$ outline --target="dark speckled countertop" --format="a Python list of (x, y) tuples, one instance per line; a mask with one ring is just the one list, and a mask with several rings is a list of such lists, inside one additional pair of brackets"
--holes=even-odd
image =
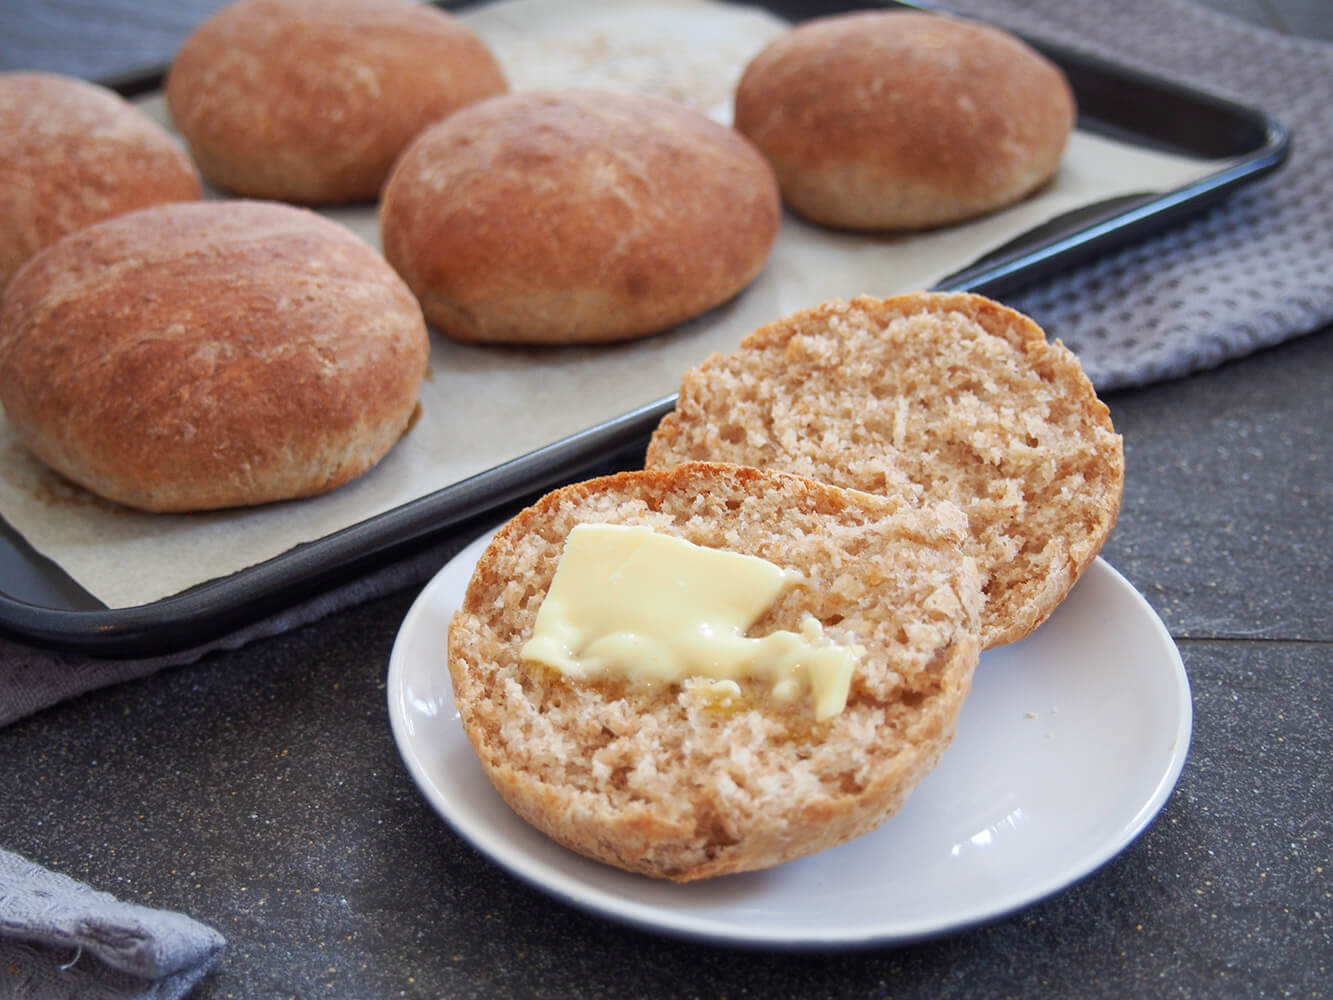
[[(942, 940), (907, 947), (830, 955), (770, 954), (692, 944), (631, 930), (566, 907), (512, 878), (467, 845), (430, 810), (403, 768), (388, 730), (384, 673), (391, 645), (416, 592), (400, 592), (291, 633), (71, 701), (0, 730), (0, 845), (125, 899), (183, 911), (216, 926), (229, 939), (224, 961), (190, 996), (203, 1000), (236, 997), (806, 997), (885, 996), (1322, 997), (1333, 991), (1333, 810), (1330, 708), (1333, 701), (1333, 448), (1333, 330), (1324, 330), (1206, 373), (1107, 398), (1127, 449), (1127, 483), (1121, 519), (1103, 554), (1154, 605), (1179, 645), (1194, 693), (1194, 742), (1179, 785), (1158, 819), (1123, 853), (1077, 885), (1006, 919)], [(213, 2), (25, 0), (0, 14), (0, 61), (100, 77), (164, 60)], [(1291, 4), (1218, 0), (1214, 5), (1282, 28), (1330, 36), (1327, 0)]]

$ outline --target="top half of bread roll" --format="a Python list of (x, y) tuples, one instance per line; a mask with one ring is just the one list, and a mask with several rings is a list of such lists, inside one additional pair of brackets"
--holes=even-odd
[(1028, 317), (984, 297), (965, 293), (918, 293), (881, 300), (866, 297), (823, 304), (776, 321), (748, 335), (734, 354), (713, 356), (684, 376), (676, 409), (661, 421), (647, 452), (649, 466), (705, 459), (779, 469), (870, 492), (955, 502), (968, 513), (973, 553), (990, 578), (983, 636), (989, 646), (1019, 639), (1045, 620), (1100, 549), (1118, 516), (1124, 473), (1121, 439), (1076, 358)]

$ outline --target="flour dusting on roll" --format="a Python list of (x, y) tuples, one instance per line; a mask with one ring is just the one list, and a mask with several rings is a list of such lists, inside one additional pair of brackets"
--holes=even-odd
[(146, 511), (181, 512), (264, 503), (325, 493), (365, 473), (387, 453), (413, 423), (430, 348), (424, 320), (411, 293), (376, 251), (345, 228), (312, 212), (270, 202), (204, 201), (142, 209), (73, 233), (36, 255), (11, 284), (0, 315), (0, 405), (23, 445), (58, 473), (107, 499)]
[(86, 81), (51, 73), (17, 71), (0, 73), (0, 291), (28, 257), (69, 233), (120, 214), (161, 203), (199, 199), (201, 195), (200, 175), (181, 145), (148, 115), (111, 90)]
[(787, 206), (814, 223), (850, 230), (911, 230), (957, 223), (1012, 204), (1047, 183), (1056, 173), (1075, 120), (1074, 94), (1059, 67), (1003, 29), (945, 15), (910, 11), (866, 11), (811, 19), (765, 47), (748, 65), (735, 94), (735, 125), (765, 153), (777, 172)]
[(170, 113), (206, 177), (231, 194), (314, 205), (375, 200), (396, 156), (422, 129), (469, 103), (508, 89), (503, 69), (482, 39), (458, 18), (432, 4), (401, 0), (236, 0), (217, 12), (187, 37), (170, 67), (165, 89)]
[(474, 343), (583, 344), (641, 337), (667, 330), (721, 304), (741, 292), (762, 270), (776, 236), (781, 211), (776, 182), (767, 163), (743, 136), (676, 102), (636, 94), (593, 90), (543, 90), (495, 97), (463, 110), (423, 132), (398, 162), (384, 192), (380, 224), (385, 254), (418, 296), (428, 319), (449, 337)]

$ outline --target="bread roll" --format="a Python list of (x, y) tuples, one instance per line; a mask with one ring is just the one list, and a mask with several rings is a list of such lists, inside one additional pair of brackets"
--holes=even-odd
[(663, 418), (650, 443), (645, 462), (654, 467), (704, 459), (784, 470), (869, 492), (956, 503), (969, 514), (970, 551), (989, 578), (982, 636), (987, 647), (1017, 640), (1032, 631), (1053, 611), (1100, 549), (1118, 516), (1124, 476), (1122, 442), (1075, 356), (1025, 316), (981, 296), (961, 293), (921, 293), (888, 298), (832, 302), (788, 316), (748, 335), (730, 356), (715, 355), (684, 376), (675, 410)]
[(55, 471), (105, 498), (148, 511), (190, 511), (261, 503), (322, 493), (347, 482), (377, 463), (413, 420), (428, 355), (427, 332), (415, 300), (377, 252), (338, 224), (301, 209), (269, 203), (207, 201), (146, 208), (78, 231), (37, 254), (12, 282), (0, 314), (0, 403), (21, 442)]
[(29, 256), (70, 232), (128, 211), (170, 201), (197, 199), (201, 193), (200, 177), (183, 148), (146, 114), (109, 89), (73, 78), (47, 72), (0, 72), (0, 291)]
[[(682, 881), (766, 867), (830, 847), (870, 830), (896, 811), (948, 745), (977, 660), (980, 576), (958, 546), (965, 529), (962, 515), (949, 504), (924, 508), (775, 473), (718, 465), (696, 464), (599, 478), (552, 492), (504, 526), (484, 553), (449, 632), (448, 660), (462, 723), (496, 789), (520, 816), (574, 851), (633, 872)], [(745, 686), (739, 705), (720, 709), (690, 684), (634, 685), (619, 680), (575, 681), (520, 657), (572, 527), (584, 521), (639, 525), (701, 545), (760, 557), (803, 574), (808, 584), (783, 593), (749, 634), (795, 629), (806, 611), (822, 623), (831, 642), (865, 647), (843, 711), (815, 723), (805, 705), (780, 703), (757, 685)]]
[(740, 135), (681, 105), (663, 99), (624, 93), (573, 90), (528, 92), (489, 99), (456, 114), (423, 133), (403, 155), (384, 191), (381, 221), (384, 252), (419, 297), (428, 320), (449, 336), (464, 341), (557, 344), (598, 342), (645, 336), (670, 328), (732, 298), (761, 271), (775, 238), (781, 209), (776, 183), (764, 159)]
[(238, 0), (217, 12), (185, 40), (170, 69), (165, 87), (170, 113), (207, 178), (233, 194), (313, 205), (374, 200), (396, 156), (421, 129), (468, 103), (508, 89), (503, 71), (483, 41), (462, 22), (434, 5), (403, 0)]
[(769, 45), (746, 68), (735, 96), (735, 126), (754, 141), (775, 167), (787, 206), (807, 219), (832, 227), (859, 230), (917, 229), (955, 223), (1009, 205), (1045, 184), (1056, 172), (1076, 117), (1073, 93), (1059, 68), (1015, 37), (999, 29), (943, 15), (909, 11), (874, 11), (832, 16), (804, 22)]

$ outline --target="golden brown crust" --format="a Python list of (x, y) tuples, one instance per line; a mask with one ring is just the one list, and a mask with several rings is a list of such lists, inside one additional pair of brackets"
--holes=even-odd
[(414, 415), (429, 348), (424, 321), (411, 294), (377, 253), (342, 227), (305, 210), (266, 202), (189, 202), (145, 209), (79, 231), (37, 255), (11, 285), (0, 316), (0, 402), (21, 441), (49, 466), (98, 495), (149, 511), (188, 511), (266, 502), (326, 492), (367, 471), (403, 435)]
[(166, 94), (171, 114), (206, 177), (233, 194), (311, 204), (374, 200), (397, 155), (422, 128), (467, 104), (508, 89), (503, 71), (483, 41), (462, 22), (436, 6), (402, 0), (238, 0), (218, 12), (186, 38), (168, 74)]
[(667, 329), (731, 298), (760, 272), (776, 235), (780, 212), (776, 183), (766, 162), (744, 138), (692, 110), (663, 99), (622, 93), (570, 90), (514, 94), (481, 102), (428, 129), (404, 154), (386, 186), (381, 219), (384, 252), (421, 299), (427, 318), (445, 334), (460, 340), (551, 344), (597, 342), (643, 336)]
[[(483, 555), (449, 633), (449, 666), (462, 722), (492, 782), (517, 814), (572, 850), (631, 871), (682, 881), (766, 867), (833, 846), (872, 829), (898, 808), (950, 742), (979, 652), (980, 575), (958, 546), (966, 524), (950, 504), (925, 509), (796, 477), (731, 466), (694, 464), (677, 468), (626, 473), (570, 486), (548, 495), (504, 526)], [(684, 688), (575, 683), (520, 661), (519, 654), (554, 572), (567, 534), (581, 522), (644, 524), (702, 545), (757, 555), (801, 572), (810, 583), (781, 596), (751, 634), (795, 628), (805, 612), (821, 620), (831, 641), (864, 646), (844, 712), (816, 724), (805, 706), (783, 706), (747, 687), (741, 707), (720, 711)]]
[(166, 202), (200, 198), (200, 176), (183, 149), (150, 117), (107, 88), (69, 77), (41, 72), (0, 72), (0, 290), (30, 256), (70, 232), (128, 211)]
[(735, 126), (754, 141), (775, 167), (787, 206), (815, 222), (847, 229), (915, 229), (952, 223), (1006, 206), (1045, 184), (1055, 173), (1074, 122), (1073, 93), (1059, 68), (1019, 40), (1000, 29), (944, 15), (905, 11), (880, 11), (831, 16), (805, 22), (769, 45), (747, 66), (735, 97)]
[(1044, 622), (1100, 550), (1118, 516), (1124, 473), (1122, 442), (1073, 353), (1047, 338), (1031, 319), (982, 296), (960, 293), (918, 293), (881, 300), (866, 298), (829, 303), (785, 317), (748, 335), (734, 354), (713, 356), (684, 376), (675, 410), (662, 419), (647, 450), (649, 467), (706, 459), (780, 469), (866, 491), (922, 499), (951, 499), (969, 513), (972, 553), (990, 578), (982, 635), (987, 647), (1018, 640)]

